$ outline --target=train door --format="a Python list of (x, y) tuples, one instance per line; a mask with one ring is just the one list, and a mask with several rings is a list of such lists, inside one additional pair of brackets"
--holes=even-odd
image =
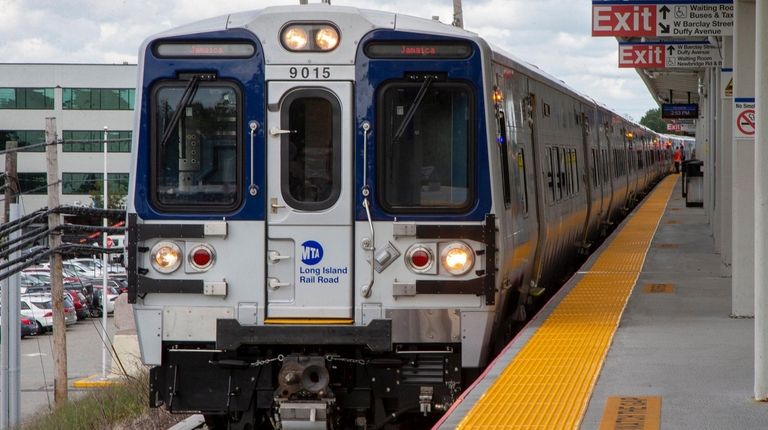
[(584, 178), (584, 186), (586, 198), (586, 215), (582, 233), (581, 245), (581, 252), (587, 252), (590, 246), (589, 242), (591, 221), (594, 216), (593, 197), (593, 182), (590, 173), (589, 164), (590, 166), (590, 152), (591, 146), (590, 142), (592, 121), (589, 114), (585, 111), (588, 107), (581, 105), (580, 120), (582, 128), (581, 155), (584, 162), (580, 165), (584, 168), (584, 172), (577, 172), (576, 182), (580, 178)]
[(353, 276), (351, 173), (352, 131), (352, 84), (348, 82), (274, 82), (268, 82), (267, 143), (267, 247), (266, 252), (267, 322), (288, 318), (305, 319), (352, 318)]
[(610, 174), (610, 149), (613, 145), (610, 136), (608, 127), (606, 125), (604, 135), (605, 139), (604, 146), (600, 149), (601, 153), (601, 172), (603, 180), (603, 191), (604, 201), (607, 196), (606, 219), (610, 222), (613, 218), (613, 213), (616, 209), (614, 203), (614, 194), (615, 190), (613, 178)]

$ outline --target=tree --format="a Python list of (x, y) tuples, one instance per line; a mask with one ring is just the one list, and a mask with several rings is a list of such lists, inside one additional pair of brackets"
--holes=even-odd
[(661, 108), (649, 109), (641, 119), (639, 123), (657, 132), (662, 133), (668, 133), (666, 128), (666, 124), (661, 118)]
[[(125, 200), (127, 196), (127, 188), (123, 183), (110, 182), (108, 186), (109, 190), (108, 197), (108, 208), (113, 209), (125, 209)], [(103, 186), (101, 181), (97, 181), (94, 186), (91, 192), (89, 193), (92, 201), (92, 206), (96, 208), (103, 208), (103, 194), (102, 189)]]

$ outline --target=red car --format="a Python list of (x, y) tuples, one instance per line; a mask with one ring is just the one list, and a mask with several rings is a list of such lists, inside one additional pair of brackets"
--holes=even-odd
[(82, 293), (74, 290), (65, 289), (65, 293), (69, 294), (72, 299), (74, 306), (77, 318), (77, 320), (82, 320), (86, 318), (90, 315), (90, 309), (85, 298)]

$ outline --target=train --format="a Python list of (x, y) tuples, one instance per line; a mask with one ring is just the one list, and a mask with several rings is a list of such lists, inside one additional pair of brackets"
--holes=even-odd
[(142, 359), (150, 368), (150, 404), (177, 413), (202, 413), (209, 428), (341, 429), (420, 428), (447, 408), (532, 314), (537, 303), (548, 297), (653, 184), (670, 173), (672, 139), (629, 121), (536, 68), (489, 44), (476, 34), (441, 22), (394, 13), (312, 3), (241, 12), (193, 23), (148, 38), (141, 46), (126, 230), (126, 267)]

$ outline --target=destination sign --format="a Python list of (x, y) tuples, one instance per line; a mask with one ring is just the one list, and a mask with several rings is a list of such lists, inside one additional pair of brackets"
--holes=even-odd
[(619, 68), (688, 68), (719, 67), (722, 63), (722, 59), (716, 47), (706, 42), (683, 42), (679, 43), (619, 43)]
[(592, 0), (592, 36), (642, 37), (646, 36), (667, 37), (732, 36), (733, 30), (734, 7), (732, 0), (724, 0), (716, 2), (709, 0), (692, 1), (684, 3), (670, 1), (640, 1)]
[(248, 58), (254, 55), (255, 51), (254, 45), (249, 42), (220, 42), (192, 43), (170, 42), (163, 42), (155, 45), (154, 48), (155, 54), (160, 58), (192, 58), (199, 57), (208, 58), (212, 57), (229, 58)]
[(365, 48), (365, 53), (371, 58), (388, 58), (392, 59), (401, 58), (428, 58), (461, 59), (468, 58), (472, 53), (472, 49), (469, 44), (461, 42), (439, 43), (432, 42), (388, 41), (375, 41), (367, 44)]
[(699, 113), (698, 104), (662, 104), (662, 119), (698, 119)]

